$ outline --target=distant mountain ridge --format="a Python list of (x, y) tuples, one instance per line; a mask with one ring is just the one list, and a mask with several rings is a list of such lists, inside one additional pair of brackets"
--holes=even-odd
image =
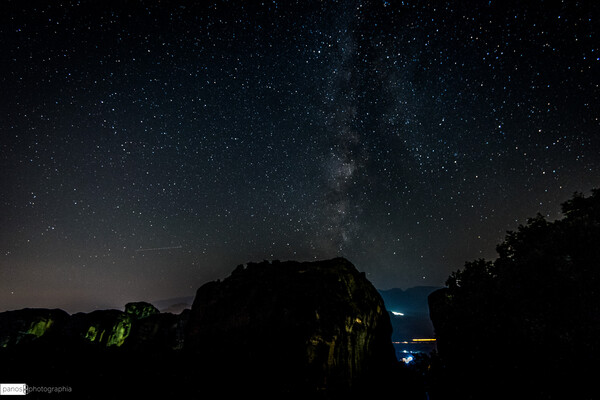
[(399, 288), (395, 288), (387, 290), (379, 290), (387, 309), (390, 311), (400, 312), (406, 315), (411, 314), (429, 314), (428, 300), (428, 296), (435, 291), (441, 288), (436, 286), (416, 286), (404, 290)]
[(378, 290), (383, 299), (386, 308), (389, 312), (390, 319), (392, 326), (392, 339), (396, 352), (396, 356), (400, 360), (405, 357), (406, 352), (423, 352), (428, 353), (435, 348), (435, 344), (429, 344), (426, 346), (414, 346), (411, 339), (420, 338), (434, 338), (434, 330), (432, 322), (429, 316), (428, 296), (433, 292), (439, 289), (439, 287), (429, 286), (419, 286), (405, 289), (395, 288), (387, 290)]
[(150, 302), (161, 312), (164, 313), (180, 314), (183, 310), (187, 309), (191, 309), (192, 304), (195, 296), (191, 295), (189, 296), (185, 296), (166, 299), (159, 300)]

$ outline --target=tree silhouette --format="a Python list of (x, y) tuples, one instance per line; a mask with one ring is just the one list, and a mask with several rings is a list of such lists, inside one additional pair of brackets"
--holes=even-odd
[(507, 235), (503, 243), (497, 246), (498, 258), (494, 261), (478, 260), (466, 263), (464, 269), (452, 273), (446, 283), (448, 287), (430, 295), (431, 317), (435, 326), (440, 356), (446, 370), (446, 386), (450, 387), (457, 382), (471, 382), (452, 394), (470, 398), (501, 397), (516, 392), (539, 398), (559, 398), (576, 393), (584, 398), (592, 398), (590, 365), (596, 365), (600, 359), (600, 297), (598, 289), (598, 278), (600, 274), (600, 190), (593, 190), (590, 197), (577, 193), (561, 206), (564, 218), (551, 222), (539, 214)]

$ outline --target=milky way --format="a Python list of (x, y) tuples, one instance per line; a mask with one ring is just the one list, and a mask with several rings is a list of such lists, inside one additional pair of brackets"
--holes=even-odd
[(442, 285), (449, 273), (475, 257), (493, 258), (495, 245), (511, 230), (539, 212), (551, 219), (560, 216), (560, 204), (575, 191), (586, 192), (600, 185), (598, 2), (592, 1), (535, 2), (496, 1), (398, 1), (198, 2), (195, 6), (185, 2), (3, 1), (0, 7), (0, 133), (1, 192), (0, 197), (0, 309), (31, 306), (62, 307), (70, 311), (122, 306), (126, 301), (164, 299), (192, 294), (202, 283), (227, 276), (237, 264), (266, 259), (313, 260), (345, 255), (379, 288)]

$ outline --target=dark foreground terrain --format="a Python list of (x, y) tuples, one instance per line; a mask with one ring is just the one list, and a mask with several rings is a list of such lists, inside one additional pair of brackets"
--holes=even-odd
[[(391, 341), (392, 327), (381, 296), (365, 277), (343, 258), (311, 263), (285, 262), (265, 262), (238, 266), (226, 280), (207, 283), (198, 290), (191, 309), (178, 314), (162, 313), (148, 303), (128, 303), (124, 311), (105, 310), (69, 315), (62, 310), (28, 309), (0, 313), (0, 382), (46, 387), (69, 387), (71, 392), (63, 394), (78, 399), (163, 397), (168, 398), (219, 398), (374, 399), (597, 399), (596, 378), (600, 354), (600, 191), (595, 190), (589, 198), (577, 194), (563, 205), (564, 218), (550, 222), (539, 215), (509, 234), (497, 248), (499, 257), (495, 261), (475, 260), (450, 276), (445, 287), (429, 295), (430, 316), (434, 326), (438, 351), (428, 355), (417, 355), (409, 367), (397, 363)], [(48, 393), (37, 393), (38, 398), (48, 398)]]
[[(0, 374), (3, 382), (16, 382), (38, 387), (69, 387), (72, 391), (61, 395), (76, 398), (139, 397), (159, 395), (184, 398), (199, 398), (218, 395), (227, 397), (257, 395), (274, 398), (371, 398), (396, 393), (402, 394), (401, 398), (422, 398), (422, 388), (416, 374), (406, 369), (396, 361), (390, 338), (392, 327), (381, 297), (369, 281), (346, 260), (339, 258), (327, 261), (310, 263), (280, 262), (249, 264), (237, 267), (226, 280), (207, 283), (198, 290), (192, 309), (177, 315), (160, 312), (149, 303), (129, 303), (124, 310), (105, 310), (69, 315), (62, 310), (27, 309), (0, 313)], [(38, 392), (37, 397), (47, 398), (50, 394)]]
[(562, 205), (564, 218), (551, 222), (539, 215), (506, 236), (505, 241), (497, 246), (498, 257), (495, 261), (477, 260), (466, 264), (464, 269), (453, 273), (447, 282), (447, 287), (431, 294), (429, 298), (432, 319), (435, 329), (439, 354), (430, 376), (432, 398), (491, 399), (598, 399), (597, 374), (600, 357), (600, 190), (594, 190), (589, 198), (578, 194)]

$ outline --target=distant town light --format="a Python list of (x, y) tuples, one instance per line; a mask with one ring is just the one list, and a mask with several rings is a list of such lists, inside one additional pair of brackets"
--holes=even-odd
[(400, 312), (392, 311), (391, 312), (392, 314), (398, 316), (404, 316), (404, 314)]
[(402, 357), (402, 361), (406, 364), (408, 364), (414, 360), (414, 357), (411, 355), (408, 356), (403, 358)]

